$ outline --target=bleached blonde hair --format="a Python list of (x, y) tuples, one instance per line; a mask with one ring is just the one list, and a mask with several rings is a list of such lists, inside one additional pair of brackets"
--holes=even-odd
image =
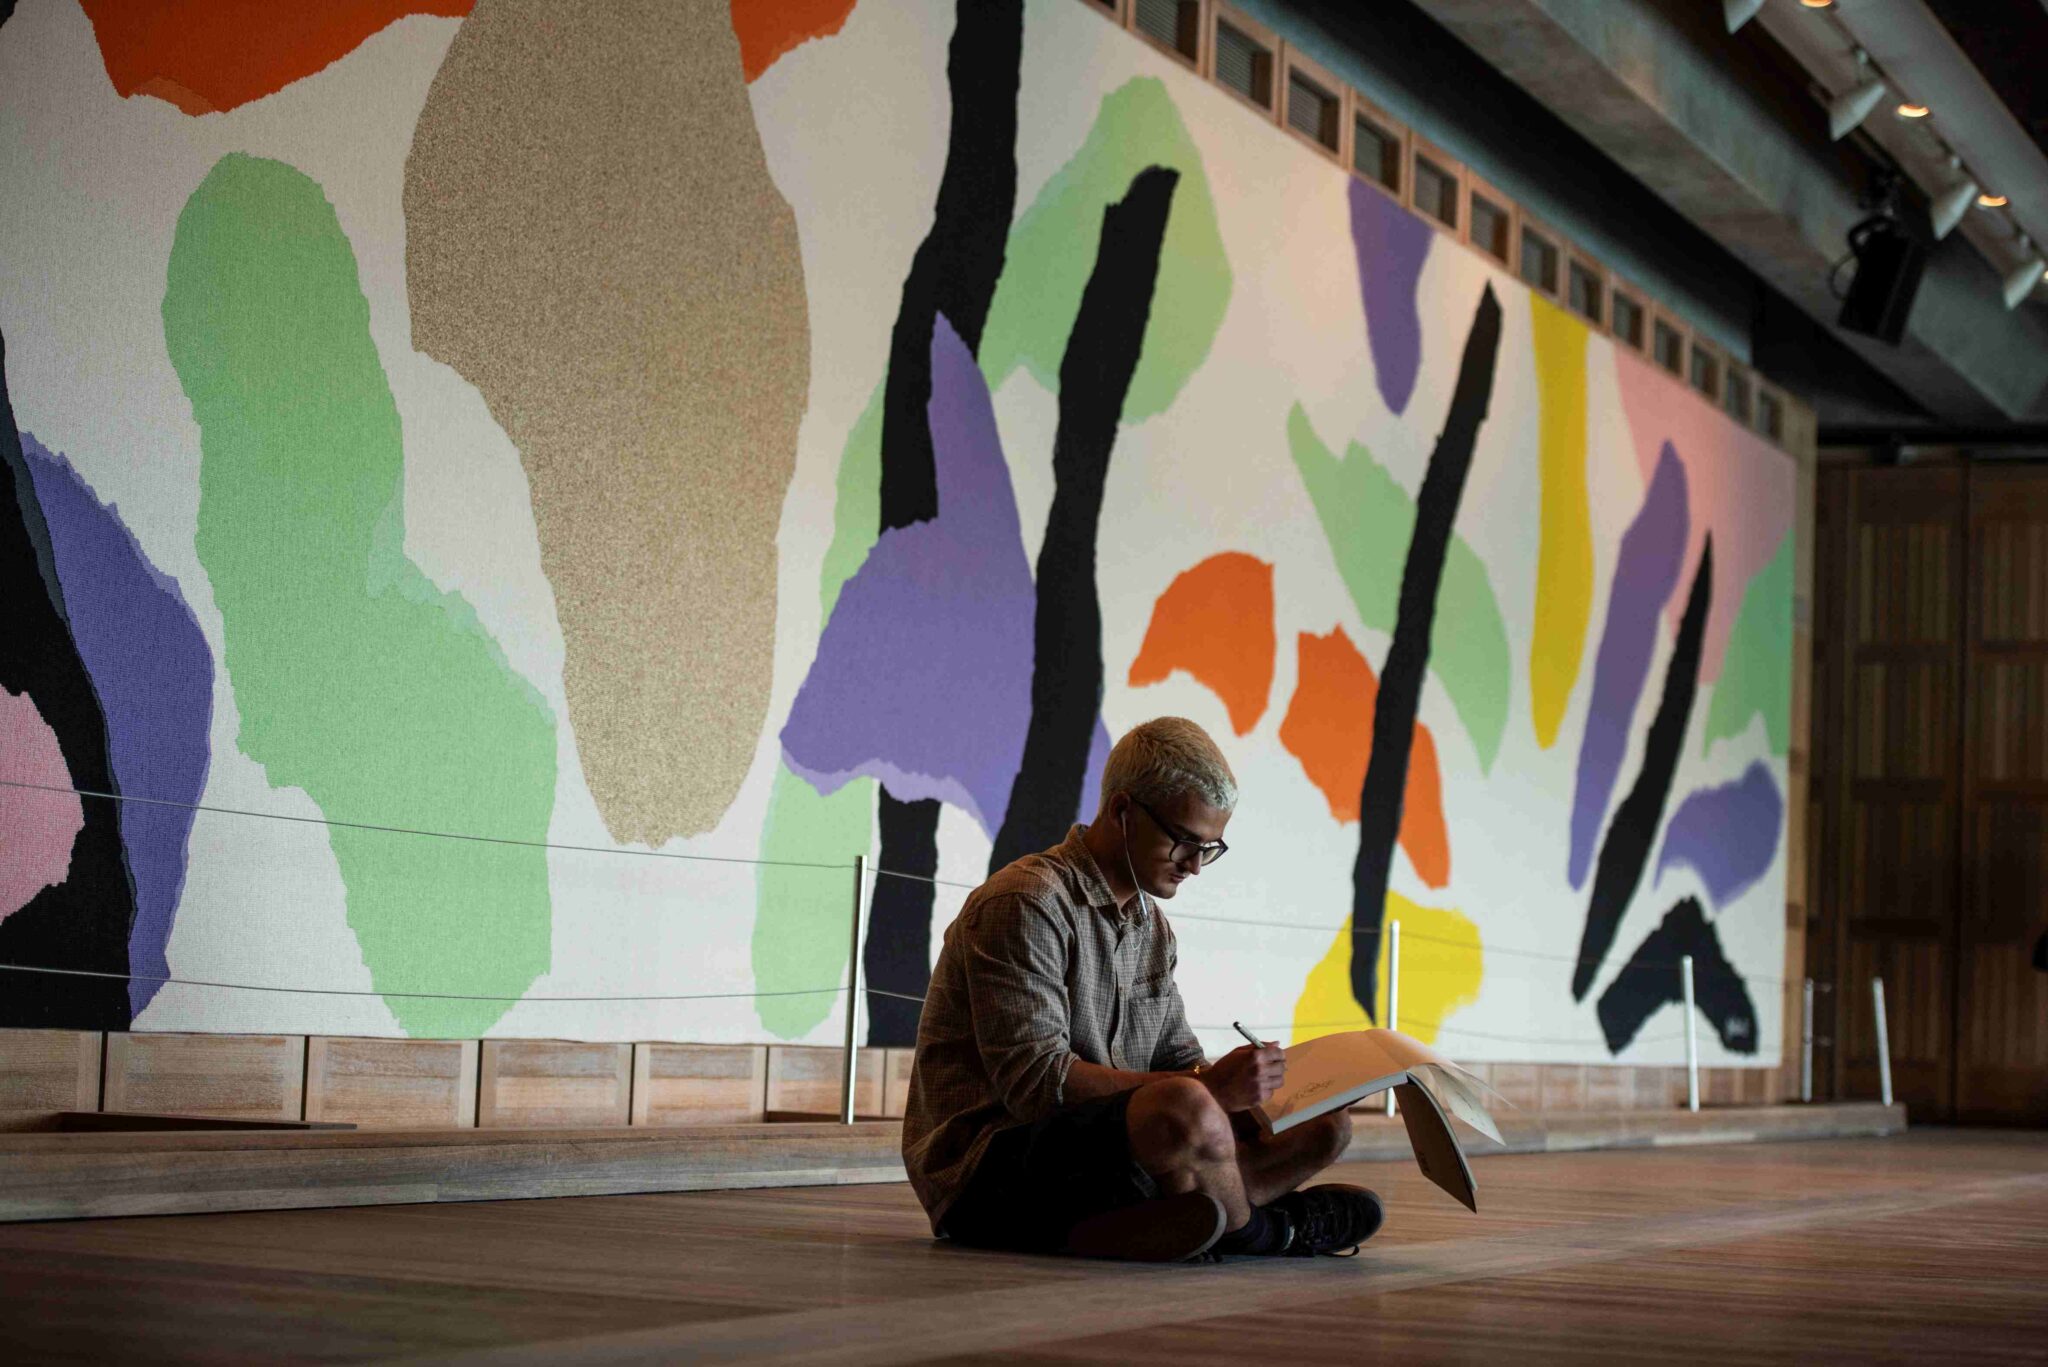
[(1186, 718), (1168, 716), (1152, 719), (1130, 729), (1116, 742), (1105, 765), (1100, 793), (1105, 802), (1119, 791), (1144, 804), (1163, 804), (1187, 792), (1224, 811), (1233, 810), (1239, 797), (1236, 780), (1220, 749), (1202, 727)]

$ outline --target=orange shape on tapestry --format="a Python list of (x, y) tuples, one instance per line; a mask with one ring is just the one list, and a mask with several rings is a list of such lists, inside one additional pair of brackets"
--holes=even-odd
[(414, 14), (461, 18), (469, 13), (475, 0), (324, 0), (317, 4), (281, 3), (277, 0), (80, 0), (95, 30), (105, 69), (120, 96), (148, 95), (165, 100), (190, 116), (230, 110), (273, 93), (328, 66), (401, 17)]
[(731, 0), (732, 25), (740, 45), (744, 79), (750, 84), (789, 51), (807, 41), (831, 36), (841, 29), (857, 0)]
[[(1299, 760), (1307, 776), (1323, 793), (1334, 817), (1342, 823), (1359, 820), (1361, 791), (1371, 749), (1378, 686), (1376, 674), (1338, 626), (1327, 637), (1303, 633), (1298, 638), (1298, 684), (1279, 732), (1280, 743)], [(1437, 750), (1427, 725), (1416, 723), (1405, 786), (1399, 842), (1419, 878), (1432, 889), (1447, 885), (1450, 875), (1450, 855)]]
[(1272, 565), (1244, 553), (1228, 552), (1208, 558), (1180, 574), (1157, 599), (1141, 649), (1131, 667), (1128, 681), (1133, 687), (1162, 683), (1176, 670), (1184, 671), (1223, 700), (1235, 733), (1247, 734), (1265, 712), (1275, 670), (1276, 639)]

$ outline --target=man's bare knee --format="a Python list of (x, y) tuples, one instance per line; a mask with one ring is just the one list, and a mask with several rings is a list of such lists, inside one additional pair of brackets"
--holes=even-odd
[(1322, 1118), (1326, 1123), (1322, 1133), (1323, 1146), (1318, 1155), (1320, 1167), (1326, 1167), (1341, 1161), (1349, 1149), (1353, 1135), (1353, 1126), (1348, 1110), (1339, 1109)]
[(1140, 1164), (1153, 1171), (1213, 1164), (1229, 1160), (1235, 1154), (1235, 1139), (1228, 1117), (1205, 1086), (1192, 1078), (1170, 1078), (1147, 1084), (1133, 1093), (1126, 1116), (1134, 1154)]

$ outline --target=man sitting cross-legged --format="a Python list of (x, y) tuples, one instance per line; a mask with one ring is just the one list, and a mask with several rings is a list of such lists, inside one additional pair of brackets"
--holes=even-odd
[(1342, 1110), (1275, 1136), (1265, 1136), (1247, 1113), (1280, 1085), (1285, 1065), (1280, 1046), (1242, 1047), (1209, 1064), (1190, 1029), (1174, 979), (1177, 945), (1158, 904), (1225, 851), (1222, 835), (1237, 801), (1236, 781), (1210, 736), (1184, 718), (1161, 718), (1133, 728), (1114, 748), (1105, 767), (1099, 813), (1055, 848), (1008, 864), (972, 894), (946, 935), (922, 1014), (904, 1129), (905, 1166), (937, 1234), (980, 1246), (1171, 1261), (1217, 1252), (1303, 1256), (1353, 1249), (1379, 1228), (1379, 1199), (1362, 1187), (1300, 1184), (1344, 1154), (1352, 1131)]

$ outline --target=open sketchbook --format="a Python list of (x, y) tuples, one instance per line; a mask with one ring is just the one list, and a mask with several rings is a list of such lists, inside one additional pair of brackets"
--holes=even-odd
[(1444, 1108), (1498, 1144), (1504, 1141), (1485, 1104), (1485, 1095), (1499, 1096), (1476, 1077), (1412, 1038), (1390, 1029), (1370, 1029), (1320, 1037), (1286, 1049), (1287, 1077), (1280, 1090), (1252, 1112), (1265, 1130), (1275, 1134), (1391, 1087), (1395, 1091), (1418, 1165), (1428, 1178), (1476, 1213), (1476, 1188), (1469, 1167), (1444, 1114)]

